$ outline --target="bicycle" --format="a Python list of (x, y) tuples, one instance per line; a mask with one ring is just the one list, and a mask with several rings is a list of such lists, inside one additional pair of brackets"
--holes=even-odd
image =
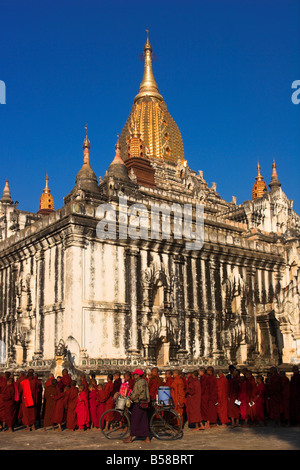
[[(166, 405), (163, 403), (159, 403), (153, 402), (152, 406), (154, 410), (151, 415), (149, 422), (149, 428), (154, 437), (160, 440), (174, 440), (180, 438), (182, 435), (182, 422), (179, 414), (173, 409), (173, 405)], [(101, 415), (99, 427), (106, 438), (122, 440), (128, 436), (130, 432), (130, 420), (131, 414), (129, 408), (129, 400), (125, 397), (119, 397), (116, 404), (115, 408), (108, 410)], [(106, 426), (108, 420), (108, 426), (106, 429)]]

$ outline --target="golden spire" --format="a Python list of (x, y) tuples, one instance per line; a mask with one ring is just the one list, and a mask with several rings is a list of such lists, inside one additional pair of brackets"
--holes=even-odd
[(171, 116), (164, 101), (162, 96), (159, 94), (157, 85), (154, 78), (152, 68), (152, 47), (149, 40), (149, 32), (147, 28), (147, 39), (144, 48), (144, 59), (145, 59), (143, 80), (140, 85), (139, 92), (136, 96), (130, 113), (127, 119), (120, 136), (121, 156), (125, 163), (128, 156), (128, 146), (133, 137), (142, 140), (145, 151), (143, 155), (147, 154), (147, 159), (159, 159), (175, 165), (184, 160), (184, 152), (181, 134), (176, 123)]
[(147, 38), (146, 42), (144, 46), (144, 73), (142, 81), (140, 85), (139, 92), (134, 101), (138, 100), (138, 99), (146, 96), (150, 96), (160, 99), (158, 100), (163, 100), (162, 96), (159, 93), (158, 86), (156, 82), (153, 74), (152, 63), (152, 52), (153, 50), (149, 40), (149, 32), (148, 27), (146, 30), (147, 34)]
[(256, 181), (253, 186), (252, 193), (252, 199), (254, 199), (262, 197), (265, 191), (267, 191), (267, 186), (261, 174), (261, 167), (258, 160), (257, 168), (257, 172)]
[(39, 207), (38, 213), (46, 215), (54, 211), (54, 202), (53, 197), (49, 188), (48, 181), (49, 183), (49, 178), (47, 173), (46, 172), (45, 182), (46, 180), (45, 187), (42, 194), (40, 198)]

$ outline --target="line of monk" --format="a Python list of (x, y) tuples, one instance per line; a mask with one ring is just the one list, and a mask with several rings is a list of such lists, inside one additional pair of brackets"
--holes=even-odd
[[(175, 411), (180, 415), (183, 424), (196, 431), (206, 430), (216, 426), (228, 427), (255, 425), (265, 426), (268, 421), (277, 425), (300, 425), (300, 376), (298, 366), (294, 366), (290, 380), (284, 372), (278, 372), (277, 367), (271, 367), (266, 377), (254, 374), (248, 369), (239, 370), (232, 365), (226, 373), (222, 370), (211, 367), (202, 367), (186, 374), (177, 369), (165, 371), (161, 376), (157, 367), (153, 368), (148, 376), (144, 374), (148, 386), (151, 402), (157, 402), (159, 387), (169, 387)], [(119, 394), (129, 396), (135, 385), (130, 372), (126, 372), (121, 379), (121, 373), (108, 374), (104, 384), (98, 383), (95, 376), (87, 377), (83, 373), (78, 380), (73, 380), (67, 369), (62, 370), (62, 375), (55, 378), (51, 373), (44, 384), (32, 368), (26, 372), (21, 372), (17, 378), (7, 371), (0, 376), (0, 430), (12, 432), (18, 427), (30, 431), (41, 427), (45, 431), (49, 429), (80, 431), (100, 428), (100, 418), (105, 411), (113, 409)], [(103, 427), (108, 427), (114, 416), (114, 411), (107, 415)]]

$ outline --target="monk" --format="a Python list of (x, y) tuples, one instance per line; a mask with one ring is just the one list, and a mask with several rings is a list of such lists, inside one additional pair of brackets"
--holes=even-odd
[(227, 423), (229, 423), (228, 415), (227, 411), (228, 407), (228, 395), (229, 383), (228, 379), (224, 376), (223, 370), (220, 369), (218, 372), (217, 388), (218, 394), (218, 398), (217, 413), (222, 427), (227, 427)]
[(171, 387), (173, 380), (172, 374), (171, 370), (167, 370), (165, 373), (165, 375), (164, 386)]
[(3, 397), (6, 390), (8, 377), (4, 374), (3, 373), (0, 377), (0, 421), (1, 425), (0, 430), (5, 429), (5, 424), (6, 426), (5, 419), (5, 406)]
[(113, 395), (114, 395), (120, 391), (120, 388), (122, 384), (121, 375), (119, 371), (116, 371), (113, 377)]
[(257, 390), (256, 383), (251, 371), (249, 370), (248, 369), (245, 375), (246, 381), (247, 408), (247, 420), (250, 419), (252, 423), (252, 424), (256, 425), (257, 419), (257, 409), (256, 405), (257, 397)]
[(280, 413), (281, 391), (280, 377), (276, 367), (270, 367), (270, 377), (267, 384), (267, 388), (266, 393), (269, 406), (269, 416), (270, 420), (273, 420), (276, 426), (280, 424)]
[(239, 393), (240, 379), (240, 375), (238, 369), (234, 369), (232, 373), (232, 377), (229, 381), (228, 400), (228, 416), (231, 420), (232, 426), (234, 427), (238, 426), (239, 422), (240, 411), (239, 406), (236, 402), (238, 399)]
[(293, 373), (290, 384), (290, 411), (291, 425), (295, 425), (300, 423), (300, 378), (299, 367), (295, 365), (292, 369)]
[[(102, 400), (105, 404), (105, 411), (112, 409), (113, 409), (113, 376), (112, 374), (108, 374), (107, 378), (107, 382), (105, 386), (104, 387), (103, 392), (100, 399), (99, 395), (98, 401)], [(114, 417), (113, 412), (109, 413), (105, 416), (106, 423), (105, 421), (105, 431), (107, 431), (109, 427), (110, 422), (112, 421)]]
[(206, 370), (204, 367), (200, 367), (198, 372), (199, 374), (200, 381), (201, 387), (201, 411), (202, 419), (205, 423), (207, 421), (208, 405), (208, 386)]
[(8, 428), (8, 432), (13, 432), (16, 421), (16, 416), (17, 406), (16, 406), (18, 398), (18, 392), (16, 393), (15, 383), (14, 382), (13, 377), (9, 377), (6, 383), (5, 389), (2, 395), (4, 405), (4, 409), (5, 423)]
[(83, 385), (84, 387), (84, 391), (85, 389), (86, 394), (88, 394), (88, 383), (86, 379), (86, 375), (85, 374), (81, 374), (80, 377), (80, 385)]
[(187, 417), (189, 424), (195, 424), (194, 430), (203, 430), (205, 429), (202, 422), (201, 407), (201, 386), (200, 381), (198, 377), (198, 371), (193, 371), (190, 375), (189, 373), (186, 400), (186, 405)]
[(283, 424), (288, 425), (289, 425), (290, 421), (290, 382), (284, 371), (281, 371), (280, 374), (281, 396), (280, 406), (281, 418)]
[(185, 397), (184, 386), (183, 382), (180, 376), (180, 373), (178, 369), (173, 370), (173, 379), (174, 379), (171, 386), (171, 395), (173, 400), (174, 406), (175, 411), (179, 414), (182, 424), (183, 424), (183, 413)]
[(56, 424), (58, 427), (58, 431), (62, 432), (62, 424), (65, 419), (66, 411), (66, 401), (67, 391), (69, 388), (68, 386), (64, 386), (64, 391), (57, 393), (58, 394), (52, 396), (53, 401), (53, 405), (51, 414), (50, 419), (53, 427), (53, 429)]
[(241, 375), (240, 378), (239, 392), (238, 399), (241, 402), (239, 407), (240, 409), (240, 418), (244, 423), (242, 424), (246, 427), (248, 422), (247, 407), (248, 400), (247, 395), (247, 386), (246, 379), (244, 375)]
[(76, 381), (73, 379), (70, 383), (70, 387), (66, 392), (66, 406), (67, 410), (66, 417), (66, 426), (68, 430), (73, 431), (74, 431), (77, 425), (77, 419), (75, 410), (76, 408), (77, 403), (78, 389), (76, 385)]
[(67, 369), (66, 368), (62, 370), (62, 376), (61, 380), (64, 386), (64, 387), (69, 386), (70, 386), (70, 384), (72, 380), (72, 378), (70, 374), (69, 374)]
[(89, 392), (88, 398), (89, 408), (90, 419), (91, 429), (95, 429), (99, 428), (99, 422), (97, 414), (97, 397), (98, 395), (97, 390), (94, 384), (90, 383), (88, 388)]
[(263, 377), (259, 374), (256, 378), (256, 382), (257, 386), (256, 391), (256, 415), (257, 421), (260, 426), (264, 426), (265, 424), (265, 405), (266, 387), (264, 383)]
[(89, 426), (89, 416), (88, 397), (87, 393), (85, 390), (85, 386), (84, 384), (80, 384), (78, 388), (78, 391), (77, 402), (75, 410), (77, 418), (77, 423), (79, 430), (80, 431), (84, 431), (86, 427), (87, 429)]
[(34, 400), (36, 404), (36, 417), (37, 425), (40, 426), (41, 424), (41, 413), (43, 398), (43, 390), (42, 381), (39, 379), (37, 374), (35, 373), (34, 372), (33, 376), (36, 383), (36, 395), (34, 399)]
[(163, 382), (159, 375), (159, 372), (157, 367), (153, 367), (155, 368), (152, 368), (150, 377), (148, 383), (149, 390), (150, 396), (151, 401), (155, 401), (158, 394), (158, 388), (161, 386), (163, 386)]
[[(100, 429), (100, 419), (102, 415), (105, 411), (104, 391), (104, 388), (102, 384), (98, 384), (97, 389), (96, 408), (96, 418), (97, 420), (98, 426)], [(105, 427), (105, 423), (103, 421), (101, 424), (101, 428), (103, 428)]]
[(52, 383), (52, 382), (55, 378), (53, 373), (50, 373), (48, 376), (47, 382), (46, 380), (44, 387), (45, 387), (45, 388), (53, 384)]
[(133, 390), (134, 384), (135, 382), (132, 376), (131, 372), (127, 371), (126, 371), (124, 375), (124, 381), (128, 383), (128, 386), (129, 390)]
[(206, 429), (210, 429), (210, 424), (216, 425), (217, 423), (217, 410), (218, 396), (217, 383), (217, 379), (214, 374), (214, 368), (211, 366), (207, 368), (207, 374), (208, 380), (207, 378), (208, 388), (208, 403), (207, 420), (205, 425)]
[(52, 399), (60, 393), (57, 387), (57, 380), (53, 378), (52, 383), (52, 384), (46, 387), (44, 392), (43, 413), (44, 422), (43, 425), (43, 431), (46, 431), (49, 426), (50, 428), (54, 429), (53, 423), (51, 417), (54, 404), (54, 399)]
[(21, 402), (20, 413), (22, 418), (22, 422), (26, 427), (26, 431), (35, 430), (36, 410), (36, 404), (34, 401), (37, 395), (37, 384), (33, 377), (33, 372), (28, 370), (27, 378), (21, 382)]

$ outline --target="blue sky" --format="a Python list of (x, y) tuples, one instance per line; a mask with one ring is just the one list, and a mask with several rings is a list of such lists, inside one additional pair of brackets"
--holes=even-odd
[(114, 156), (116, 140), (126, 121), (143, 75), (143, 64), (139, 59), (146, 37), (145, 28), (149, 26), (150, 40), (157, 57), (153, 66), (156, 80), (172, 116), (178, 125), (182, 135), (186, 159), (193, 170), (202, 170), (209, 185), (216, 181), (219, 194), (228, 201), (236, 195), (238, 204), (250, 199), (258, 157), (266, 183), (270, 183), (272, 159), (275, 154), (279, 178), (288, 197), (294, 200), (294, 209), (300, 213), (299, 179), (300, 173), (300, 106), (292, 103), (292, 82), (300, 79), (300, 13), (299, 0), (182, 0), (148, 1), (87, 0), (33, 1), (0, 0), (0, 79), (6, 83), (6, 105), (0, 105), (1, 170), (0, 193), (8, 177), (13, 200), (18, 200), (20, 209), (36, 212), (47, 171), (56, 209), (63, 206), (63, 199), (74, 186), (76, 174), (82, 166), (82, 145), (85, 134), (84, 125), (88, 123), (91, 146), (91, 164), (97, 176), (103, 176)]

